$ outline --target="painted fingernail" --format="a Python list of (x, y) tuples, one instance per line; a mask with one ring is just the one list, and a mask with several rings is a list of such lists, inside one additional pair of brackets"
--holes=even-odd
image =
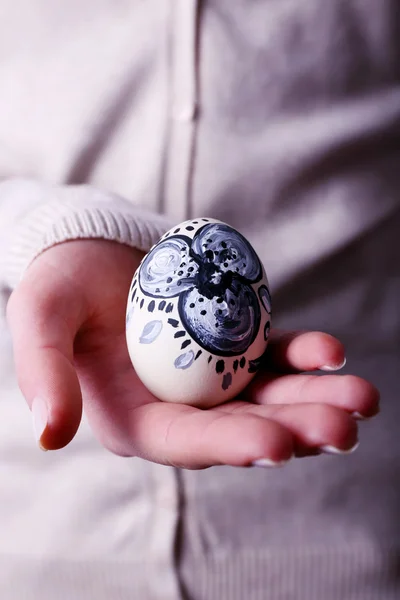
[(272, 468), (281, 467), (287, 464), (293, 457), (293, 455), (287, 459), (280, 461), (274, 461), (268, 458), (261, 458), (256, 460), (252, 462), (252, 466), (259, 467), (268, 468)]
[(323, 453), (337, 455), (347, 455), (352, 453), (355, 452), (359, 445), (359, 442), (356, 442), (352, 448), (348, 449), (341, 449), (331, 445), (325, 445), (320, 447)]
[(343, 362), (335, 365), (336, 364), (328, 365), (324, 365), (320, 367), (320, 370), (327, 371), (331, 371), (331, 372), (340, 370), (341, 369), (346, 365), (346, 358), (344, 358)]
[(36, 441), (39, 446), (41, 450), (46, 450), (41, 442), (42, 437), (47, 426), (48, 420), (48, 410), (46, 402), (40, 397), (36, 397), (33, 401), (31, 409), (33, 422), (34, 433)]

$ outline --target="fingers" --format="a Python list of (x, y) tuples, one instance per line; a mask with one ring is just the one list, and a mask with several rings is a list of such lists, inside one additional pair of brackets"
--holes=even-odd
[(370, 418), (379, 412), (379, 392), (371, 383), (359, 377), (351, 375), (326, 375), (322, 376), (304, 375), (292, 375), (276, 376), (269, 374), (262, 374), (253, 380), (245, 391), (244, 398), (258, 404), (288, 404), (319, 403), (332, 405), (347, 411), (357, 417)]
[(13, 339), (15, 364), (19, 386), (31, 409), (37, 441), (42, 449), (56, 449), (65, 446), (75, 434), (81, 418), (82, 403), (79, 383), (73, 363), (73, 342), (75, 333), (79, 326), (80, 313), (76, 295), (71, 294), (71, 288), (54, 268), (44, 266), (44, 261), (39, 261), (31, 266), (24, 279), (10, 298), (7, 309), (7, 316)]
[(141, 457), (157, 462), (190, 469), (197, 469), (215, 465), (248, 466), (260, 459), (276, 464), (287, 461), (293, 454), (293, 437), (287, 428), (277, 422), (269, 421), (254, 414), (242, 415), (229, 414), (221, 411), (205, 411), (187, 406), (159, 402), (137, 408), (130, 414), (130, 438), (135, 441), (134, 452)]
[(158, 463), (193, 469), (203, 468), (214, 465), (250, 466), (255, 465), (276, 466), (284, 464), (293, 456), (303, 456), (323, 452), (345, 454), (354, 450), (358, 440), (356, 422), (345, 412), (333, 406), (317, 404), (278, 406), (280, 405), (263, 406), (237, 401), (206, 411), (187, 406), (159, 402), (140, 407), (131, 412), (129, 437), (136, 445), (127, 451)]
[(266, 354), (266, 360), (269, 368), (278, 371), (288, 372), (289, 371), (311, 371), (319, 369), (330, 371), (334, 371), (343, 367), (345, 363), (345, 357), (344, 348), (340, 341), (328, 334), (321, 332), (305, 332), (297, 331), (285, 332), (278, 330), (272, 330)]
[(224, 405), (218, 408), (230, 413), (243, 416), (253, 415), (258, 416), (280, 425), (292, 434), (294, 451), (296, 456), (303, 456), (320, 452), (343, 454), (349, 453), (354, 450), (358, 442), (357, 425), (352, 417), (334, 406), (319, 404), (309, 404), (258, 406), (238, 401), (234, 403)]

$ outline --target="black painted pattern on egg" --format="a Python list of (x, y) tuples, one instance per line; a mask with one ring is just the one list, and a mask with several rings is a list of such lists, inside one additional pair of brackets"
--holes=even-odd
[(232, 374), (229, 372), (228, 372), (224, 374), (222, 384), (222, 388), (223, 390), (227, 390), (230, 386), (232, 383)]
[(264, 357), (264, 355), (252, 360), (249, 360), (248, 365), (248, 372), (251, 373), (256, 373), (261, 367)]
[(170, 318), (169, 317), (168, 322), (172, 327), (177, 328), (179, 325), (179, 321), (175, 319)]
[(225, 365), (224, 360), (218, 360), (216, 364), (216, 373), (219, 374), (223, 373), (224, 369), (225, 369)]

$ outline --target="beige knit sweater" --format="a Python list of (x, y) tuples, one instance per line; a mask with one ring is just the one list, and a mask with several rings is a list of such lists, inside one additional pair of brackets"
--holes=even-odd
[[(399, 297), (400, 167), (400, 19), (397, 0), (204, 0), (2, 0), (0, 8), (0, 273), (2, 304), (0, 346), (0, 600), (393, 600), (400, 597), (399, 560), (400, 467), (398, 381), (400, 325)], [(348, 369), (373, 381), (383, 391), (382, 417), (362, 427), (360, 449), (349, 458), (327, 457), (299, 460), (278, 471), (218, 467), (201, 472), (187, 472), (109, 454), (99, 446), (84, 422), (73, 444), (61, 452), (42, 454), (35, 449), (27, 410), (16, 385), (3, 309), (9, 294), (35, 256), (45, 248), (68, 239), (95, 237), (111, 239), (147, 250), (170, 224), (191, 216), (212, 216), (231, 223), (250, 238), (265, 263), (274, 295), (275, 325), (328, 330), (347, 344)]]

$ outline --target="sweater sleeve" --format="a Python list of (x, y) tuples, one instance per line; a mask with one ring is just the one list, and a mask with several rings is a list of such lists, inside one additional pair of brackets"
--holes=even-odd
[(43, 251), (54, 245), (68, 240), (98, 238), (117, 241), (147, 252), (165, 231), (172, 226), (166, 217), (135, 206), (128, 201), (112, 193), (100, 191), (96, 188), (86, 185), (67, 186), (44, 184), (34, 180), (12, 179), (0, 182), (0, 287), (12, 289), (17, 285), (30, 263)]

